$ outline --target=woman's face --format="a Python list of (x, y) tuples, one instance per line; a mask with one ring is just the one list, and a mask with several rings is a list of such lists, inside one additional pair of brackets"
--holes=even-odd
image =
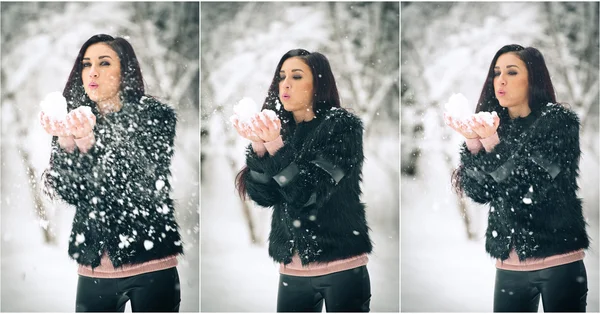
[(505, 53), (497, 59), (494, 70), (494, 78), (493, 80), (495, 95), (502, 107), (509, 107), (528, 106), (529, 96), (528, 71), (526, 65), (518, 56), (513, 53)]
[(313, 101), (313, 75), (308, 65), (301, 59), (297, 57), (287, 58), (282, 65), (279, 75), (279, 98), (286, 111), (291, 112), (301, 110), (305, 110), (312, 107)]
[(120, 60), (115, 51), (106, 44), (102, 43), (97, 43), (88, 47), (84, 55), (82, 62), (83, 66), (82, 73), (82, 79), (85, 91), (89, 98), (96, 103), (112, 99), (118, 96), (121, 78), (121, 71)]

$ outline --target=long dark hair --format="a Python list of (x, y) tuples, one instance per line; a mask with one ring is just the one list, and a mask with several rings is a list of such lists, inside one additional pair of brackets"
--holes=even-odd
[(145, 92), (144, 83), (142, 74), (139, 63), (132, 46), (128, 41), (120, 37), (115, 38), (109, 35), (103, 34), (99, 34), (91, 37), (83, 44), (77, 56), (62, 94), (67, 99), (67, 107), (69, 111), (74, 109), (82, 105), (90, 106), (95, 114), (98, 114), (96, 104), (89, 98), (85, 92), (81, 76), (83, 68), (82, 60), (89, 46), (98, 43), (104, 43), (114, 50), (120, 60), (121, 71), (120, 94), (120, 99), (122, 104), (139, 101)]
[[(528, 75), (528, 103), (532, 114), (536, 114), (548, 103), (557, 103), (555, 92), (548, 69), (542, 54), (538, 49), (531, 47), (525, 48), (519, 45), (513, 44), (504, 46), (497, 51), (490, 65), (475, 112), (486, 111), (496, 111), (501, 119), (500, 123), (503, 124), (509, 117), (504, 113), (507, 109), (500, 106), (498, 99), (496, 97), (493, 82), (495, 74), (494, 68), (499, 57), (506, 53), (513, 53), (526, 64)], [(459, 174), (463, 167), (461, 164), (452, 174), (452, 184), (457, 194), (462, 195), (462, 191)]]
[[(80, 106), (86, 106), (91, 107), (93, 113), (97, 116), (99, 115), (97, 105), (87, 95), (84, 88), (82, 78), (83, 60), (85, 53), (90, 46), (97, 43), (103, 43), (112, 48), (120, 59), (121, 75), (121, 79), (119, 88), (120, 100), (124, 107), (128, 103), (133, 103), (138, 102), (145, 93), (144, 83), (142, 74), (139, 63), (132, 46), (128, 41), (120, 37), (115, 38), (109, 35), (103, 34), (99, 34), (91, 37), (84, 43), (78, 53), (63, 92), (63, 96), (67, 102), (67, 110), (70, 111)], [(56, 194), (52, 192), (48, 178), (47, 168), (42, 174), (42, 178), (45, 187), (44, 193), (54, 200)], [(59, 137), (53, 136), (52, 141), (52, 147), (56, 147), (58, 138)], [(49, 163), (51, 168), (53, 162), (52, 154)]]
[[(292, 113), (285, 110), (279, 99), (279, 93), (280, 71), (283, 64), (289, 58), (296, 57), (302, 60), (311, 70), (313, 78), (313, 102), (312, 107), (314, 112), (318, 116), (324, 111), (331, 108), (341, 108), (340, 99), (335, 79), (328, 59), (322, 54), (318, 52), (312, 52), (302, 49), (295, 49), (289, 51), (282, 56), (276, 68), (265, 100), (261, 109), (269, 109), (275, 111), (281, 121), (282, 125), (281, 133), (284, 138), (295, 128), (295, 123)], [(242, 199), (246, 199), (246, 187), (243, 177), (250, 170), (245, 166), (236, 176), (235, 180), (237, 189), (239, 194)]]

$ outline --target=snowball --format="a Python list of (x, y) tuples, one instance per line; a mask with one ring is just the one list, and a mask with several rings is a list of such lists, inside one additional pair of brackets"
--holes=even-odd
[(301, 227), (301, 222), (298, 220), (294, 220), (293, 222), (293, 226), (297, 228)]
[(248, 97), (244, 97), (239, 101), (237, 105), (235, 105), (233, 109), (235, 114), (241, 123), (250, 123), (250, 118), (254, 116), (255, 114), (259, 112), (259, 107), (252, 99)]
[(353, 233), (353, 234), (358, 236), (360, 233), (358, 231), (354, 230)]
[(493, 126), (494, 122), (494, 117), (498, 115), (497, 114), (494, 110), (494, 112), (481, 112), (477, 113), (477, 116), (481, 118), (483, 121), (484, 122), (490, 126)]
[(523, 203), (528, 204), (528, 205), (532, 203), (532, 200), (530, 198), (524, 197), (523, 199)]
[(66, 100), (62, 95), (62, 93), (58, 92), (54, 92), (47, 94), (45, 98), (40, 103), (41, 110), (50, 118), (56, 120), (64, 120), (67, 114), (67, 104)]
[(145, 240), (144, 242), (144, 246), (146, 250), (151, 250), (153, 247), (153, 242), (148, 240)]
[(498, 235), (497, 231), (493, 230), (495, 231), (492, 231), (492, 235), (494, 238), (498, 236)]
[(271, 120), (273, 121), (277, 118), (277, 114), (272, 110), (268, 109), (264, 109), (262, 112)]
[(467, 98), (463, 94), (459, 93), (457, 94), (452, 94), (445, 106), (445, 108), (448, 114), (455, 119), (462, 120), (466, 119), (471, 116), (473, 112), (469, 106)]

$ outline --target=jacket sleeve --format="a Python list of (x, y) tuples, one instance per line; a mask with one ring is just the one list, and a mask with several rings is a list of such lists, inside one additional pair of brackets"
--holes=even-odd
[(80, 152), (78, 148), (70, 153), (60, 147), (57, 141), (58, 137), (53, 137), (52, 144), (50, 162), (50, 166), (44, 173), (42, 179), (50, 194), (56, 195), (66, 202), (73, 205), (78, 206), (83, 202), (91, 202), (96, 192), (98, 185), (94, 179), (99, 175), (91, 171), (95, 163), (99, 151), (98, 147), (94, 146), (85, 154)]
[[(293, 145), (287, 143), (272, 156), (267, 156), (254, 160), (250, 160), (249, 168), (257, 172), (271, 189), (270, 191), (277, 191), (278, 195), (293, 209), (299, 210), (311, 206), (318, 208), (322, 207), (337, 190), (341, 181), (357, 177), (355, 172), (360, 170), (364, 158), (362, 138), (363, 130), (362, 124), (359, 119), (349, 113), (341, 112), (325, 117), (319, 128), (323, 134), (318, 134), (304, 144), (308, 149), (312, 149), (310, 158), (306, 158), (299, 152), (295, 150)], [(274, 199), (278, 196), (270, 192)]]
[(553, 110), (541, 116), (537, 127), (528, 142), (518, 151), (514, 151), (502, 142), (489, 153), (478, 154), (473, 161), (487, 176), (488, 181), (495, 185), (493, 191), (496, 197), (507, 198), (519, 204), (529, 205), (540, 202), (545, 199), (546, 194), (555, 184), (555, 179), (559, 176), (567, 178), (566, 182), (576, 183), (576, 178), (580, 154), (579, 137), (579, 120), (575, 114), (565, 109), (550, 109)]
[(259, 205), (265, 207), (270, 207), (280, 202), (282, 198), (278, 190), (279, 187), (275, 181), (269, 176), (264, 173), (264, 169), (262, 165), (265, 160), (269, 158), (268, 153), (261, 157), (258, 156), (253, 150), (251, 145), (249, 145), (246, 152), (246, 163), (248, 170), (243, 175), (243, 179), (245, 183), (247, 192), (250, 198)]
[(460, 157), (462, 166), (458, 169), (458, 174), (460, 185), (466, 196), (470, 198), (475, 202), (483, 204), (490, 202), (493, 198), (497, 189), (497, 184), (487, 173), (482, 170), (482, 168), (477, 166), (476, 158), (469, 150), (465, 144), (463, 144), (460, 153)]

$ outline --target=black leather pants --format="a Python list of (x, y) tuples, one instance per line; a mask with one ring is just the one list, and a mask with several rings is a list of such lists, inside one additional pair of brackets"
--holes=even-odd
[(366, 266), (361, 266), (356, 268), (321, 276), (309, 277), (292, 276), (280, 274), (277, 304), (277, 312), (321, 312), (324, 300), (327, 312), (369, 312), (371, 294), (370, 283), (370, 278)]
[(79, 276), (76, 300), (76, 312), (124, 312), (127, 300), (131, 302), (131, 308), (133, 312), (178, 312), (180, 304), (180, 283), (177, 269), (174, 267), (164, 270), (158, 271), (122, 278), (95, 278), (83, 276)]
[(497, 269), (496, 275), (494, 297), (494, 312), (537, 312), (541, 294), (544, 312), (585, 312), (588, 288), (586, 271), (583, 260), (536, 271), (512, 271)]

